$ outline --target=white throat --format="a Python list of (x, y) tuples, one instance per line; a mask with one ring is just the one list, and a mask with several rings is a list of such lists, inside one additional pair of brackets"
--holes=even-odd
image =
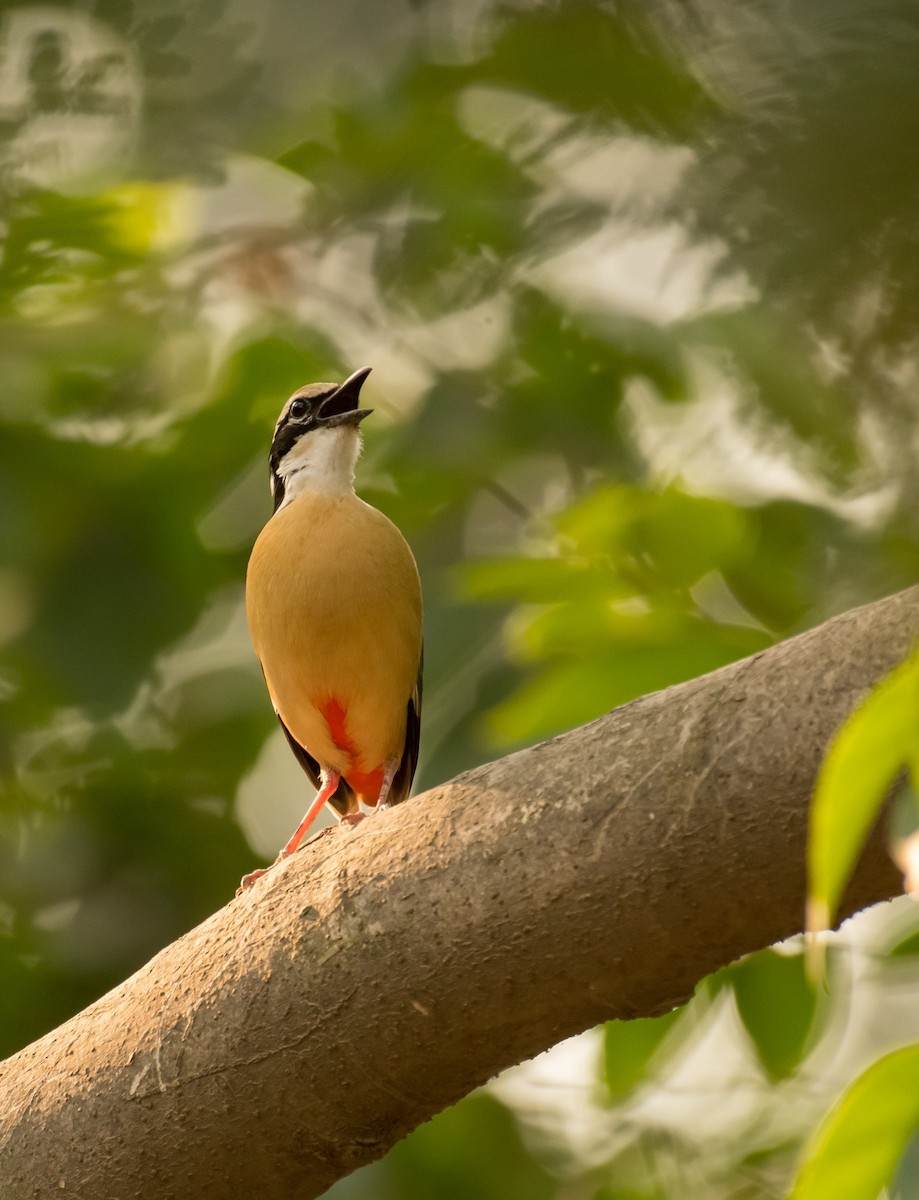
[(278, 509), (285, 507), (302, 492), (321, 493), (331, 495), (345, 495), (353, 492), (355, 466), (360, 453), (361, 443), (359, 432), (354, 425), (341, 425), (328, 429), (318, 428), (302, 436), (279, 464), (278, 471), (284, 483), (284, 499)]

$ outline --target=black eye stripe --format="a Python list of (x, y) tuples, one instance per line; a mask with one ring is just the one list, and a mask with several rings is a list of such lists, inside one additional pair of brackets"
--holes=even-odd
[(318, 427), (317, 413), (323, 402), (337, 390), (337, 384), (310, 385), (312, 394), (296, 396), (290, 400), (278, 421), (269, 456), (269, 466), (276, 511), (284, 498), (285, 490), (279, 471), (281, 462), (294, 447), (301, 437)]
[(303, 425), (292, 423), (286, 423), (277, 430), (270, 455), (270, 464), (272, 469), (276, 471), (284, 457), (293, 447), (306, 430)]

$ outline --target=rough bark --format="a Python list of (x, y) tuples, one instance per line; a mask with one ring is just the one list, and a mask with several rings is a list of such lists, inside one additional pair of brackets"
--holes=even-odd
[[(0, 1066), (0, 1192), (5, 1200), (55, 1196), (94, 1200), (312, 1197), (502, 1069), (606, 1018), (656, 1014), (687, 998), (703, 974), (802, 929), (807, 806), (819, 760), (834, 729), (873, 683), (906, 653), (919, 627), (919, 588), (832, 619), (819, 628), (715, 673), (633, 702), (578, 730), (476, 770), (358, 826), (321, 837), (81, 1014)], [(845, 902), (848, 912), (896, 893), (900, 882), (876, 835), (863, 856)]]

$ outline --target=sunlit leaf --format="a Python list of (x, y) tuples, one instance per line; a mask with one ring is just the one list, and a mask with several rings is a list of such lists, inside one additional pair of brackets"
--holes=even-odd
[(113, 240), (118, 246), (134, 252), (161, 252), (173, 250), (189, 241), (191, 236), (199, 227), (202, 203), (200, 196), (189, 187), (176, 184), (155, 184), (137, 181), (123, 184), (108, 191), (104, 196), (112, 205), (108, 218)]
[(727, 570), (745, 553), (750, 541), (750, 519), (743, 511), (722, 501), (688, 495), (670, 487), (658, 495), (650, 497), (644, 511), (637, 517), (631, 536), (632, 548), (649, 556), (664, 579), (678, 585), (689, 586), (709, 572)]
[(513, 599), (519, 602), (548, 603), (599, 591), (611, 598), (626, 592), (606, 566), (581, 559), (545, 559), (520, 557), (511, 559), (491, 559), (465, 565), (459, 575), (459, 582), (464, 594), (480, 600)]
[(919, 656), (914, 656), (880, 682), (840, 730), (829, 747), (818, 778), (811, 811), (808, 845), (809, 890), (808, 901), (808, 926), (811, 931), (826, 928), (832, 922), (843, 891), (863, 842), (897, 773), (915, 755), (919, 730)]
[(812, 1139), (790, 1196), (791, 1200), (874, 1200), (891, 1180), (907, 1144), (919, 1124), (919, 1090), (915, 1084), (919, 1074), (919, 1046), (909, 1046), (881, 1058), (852, 1084)]
[[(766, 642), (760, 633), (738, 627), (709, 625), (691, 619), (668, 624), (665, 618), (657, 629), (639, 630), (639, 637), (631, 641), (623, 621), (620, 639), (599, 648), (585, 639), (578, 655), (569, 654), (538, 669), (517, 691), (485, 715), (485, 727), (495, 745), (507, 745), (550, 735), (592, 719), (638, 696), (698, 676), (761, 648)], [(577, 621), (577, 613), (571, 612), (571, 620)], [(573, 637), (566, 643), (570, 651)]]

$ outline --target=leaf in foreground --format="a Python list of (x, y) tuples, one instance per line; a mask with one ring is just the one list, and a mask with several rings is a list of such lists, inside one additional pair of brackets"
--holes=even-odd
[(810, 932), (830, 927), (860, 850), (890, 786), (905, 763), (916, 759), (917, 721), (917, 700), (919, 696), (919, 656), (913, 656), (883, 680), (847, 721), (832, 742), (820, 770), (811, 811), (808, 851), (809, 884), (807, 925)]
[(890, 1053), (875, 1063), (853, 1083), (816, 1133), (788, 1200), (874, 1200), (893, 1176), (909, 1140), (919, 1124), (919, 1089), (915, 1086), (919, 1073), (919, 1045), (913, 1045)]

